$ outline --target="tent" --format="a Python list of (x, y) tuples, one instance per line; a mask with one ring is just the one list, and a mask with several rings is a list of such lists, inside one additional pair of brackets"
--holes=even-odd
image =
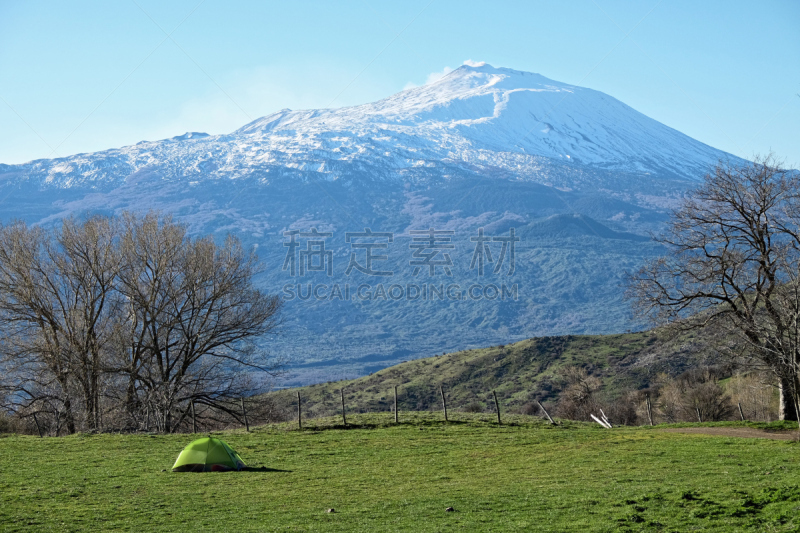
[(172, 468), (172, 472), (200, 472), (241, 470), (247, 467), (237, 453), (223, 440), (211, 437), (205, 437), (192, 442), (183, 449)]

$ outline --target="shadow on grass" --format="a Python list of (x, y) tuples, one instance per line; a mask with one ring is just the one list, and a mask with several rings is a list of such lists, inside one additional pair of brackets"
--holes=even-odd
[(290, 470), (286, 470), (280, 469), (270, 468), (263, 466), (259, 467), (246, 467), (241, 470), (241, 472), (273, 472), (290, 473), (294, 471)]

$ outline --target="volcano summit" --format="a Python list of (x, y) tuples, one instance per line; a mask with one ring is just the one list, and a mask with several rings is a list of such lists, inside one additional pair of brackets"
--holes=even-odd
[(622, 275), (661, 250), (646, 237), (664, 222), (667, 209), (720, 160), (734, 162), (738, 159), (657, 122), (604, 93), (547, 79), (541, 75), (479, 64), (458, 68), (434, 83), (405, 90), (377, 102), (339, 109), (284, 110), (256, 120), (227, 135), (192, 133), (95, 153), (0, 166), (0, 196), (5, 197), (3, 222), (15, 218), (46, 225), (71, 214), (156, 209), (188, 224), (193, 233), (222, 237), (230, 231), (257, 250), (265, 265), (259, 284), (286, 298), (285, 327), (268, 348), (294, 359), (286, 384), (356, 376), (402, 360), (444, 351), (509, 342), (536, 335), (617, 332), (637, 327), (621, 297)]

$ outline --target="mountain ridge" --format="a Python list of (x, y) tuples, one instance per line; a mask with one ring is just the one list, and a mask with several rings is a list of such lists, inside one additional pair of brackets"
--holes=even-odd
[[(464, 65), (430, 85), (408, 89), (373, 103), (328, 110), (282, 110), (222, 136), (195, 132), (105, 151), (0, 167), (0, 197), (4, 198), (3, 222), (15, 218), (47, 227), (70, 215), (157, 210), (187, 224), (191, 234), (219, 238), (233, 232), (250, 249), (256, 249), (265, 267), (257, 282), (265, 291), (286, 296), (284, 333), (262, 346), (293, 361), (284, 385), (363, 375), (368, 369), (428, 354), (509, 342), (545, 335), (610, 333), (645, 327), (621, 297), (625, 274), (665, 250), (646, 236), (661, 229), (670, 209), (721, 159), (736, 159), (654, 121), (608, 95), (533, 74), (485, 65)], [(292, 272), (282, 267), (303, 257), (289, 257), (286, 234), (325, 232), (326, 271)], [(365, 252), (345, 236), (368, 229), (388, 235), (379, 269), (393, 274), (385, 279), (347, 268), (354, 256), (363, 264)], [(411, 232), (433, 229), (447, 233), (447, 267), (415, 271), (414, 264), (422, 256)], [(443, 299), (381, 298), (391, 286), (459, 286)], [(370, 286), (370, 298), (334, 299), (331, 287), (360, 286)], [(325, 298), (300, 298), (311, 285), (324, 288)], [(510, 269), (511, 250), (499, 244), (515, 238), (515, 267)], [(492, 291), (503, 286), (515, 297), (502, 300)], [(481, 231), (489, 238), (483, 251), (475, 246)], [(483, 255), (488, 268), (479, 270), (475, 254)], [(472, 285), (489, 291), (465, 295)]]
[[(5, 167), (33, 177), (39, 176), (43, 183), (64, 187), (124, 177), (148, 166), (158, 165), (165, 178), (225, 175), (239, 177), (255, 172), (270, 172), (273, 163), (293, 164), (287, 156), (317, 151), (316, 171), (338, 180), (335, 170), (325, 170), (320, 159), (347, 163), (368, 156), (381, 160), (384, 166), (397, 171), (424, 164), (429, 159), (463, 161), (478, 160), (498, 168), (515, 170), (523, 176), (536, 173), (535, 162), (527, 161), (529, 170), (486, 152), (515, 154), (519, 158), (542, 157), (599, 168), (696, 180), (703, 175), (698, 170), (723, 159), (738, 159), (686, 136), (647, 117), (604, 93), (551, 80), (541, 75), (486, 65), (476, 67), (464, 65), (433, 83), (402, 91), (373, 103), (335, 109), (283, 110), (255, 120), (231, 133), (216, 135), (190, 133), (158, 141), (143, 141), (131, 146)], [(671, 146), (670, 157), (662, 156), (663, 146)], [(177, 160), (184, 171), (178, 171), (168, 162)], [(315, 166), (309, 161), (302, 169)]]

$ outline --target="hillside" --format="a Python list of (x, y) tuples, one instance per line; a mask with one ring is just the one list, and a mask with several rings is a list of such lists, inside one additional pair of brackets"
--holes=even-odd
[(440, 385), (445, 390), (449, 409), (456, 411), (471, 410), (494, 411), (492, 391), (496, 391), (502, 410), (518, 412), (536, 399), (550, 406), (557, 399), (560, 388), (560, 371), (568, 366), (580, 366), (603, 381), (603, 391), (612, 398), (624, 390), (636, 390), (647, 387), (652, 379), (660, 373), (675, 375), (693, 366), (714, 361), (714, 353), (700, 335), (691, 333), (678, 337), (667, 336), (656, 330), (624, 334), (539, 337), (505, 345), (454, 352), (406, 362), (378, 370), (364, 377), (276, 391), (267, 395), (286, 413), (296, 412), (296, 393), (300, 393), (303, 403), (304, 417), (331, 416), (341, 410), (340, 390), (344, 387), (346, 408), (351, 412), (378, 412), (393, 409), (394, 387), (398, 386), (398, 410), (422, 410), (441, 409)]

